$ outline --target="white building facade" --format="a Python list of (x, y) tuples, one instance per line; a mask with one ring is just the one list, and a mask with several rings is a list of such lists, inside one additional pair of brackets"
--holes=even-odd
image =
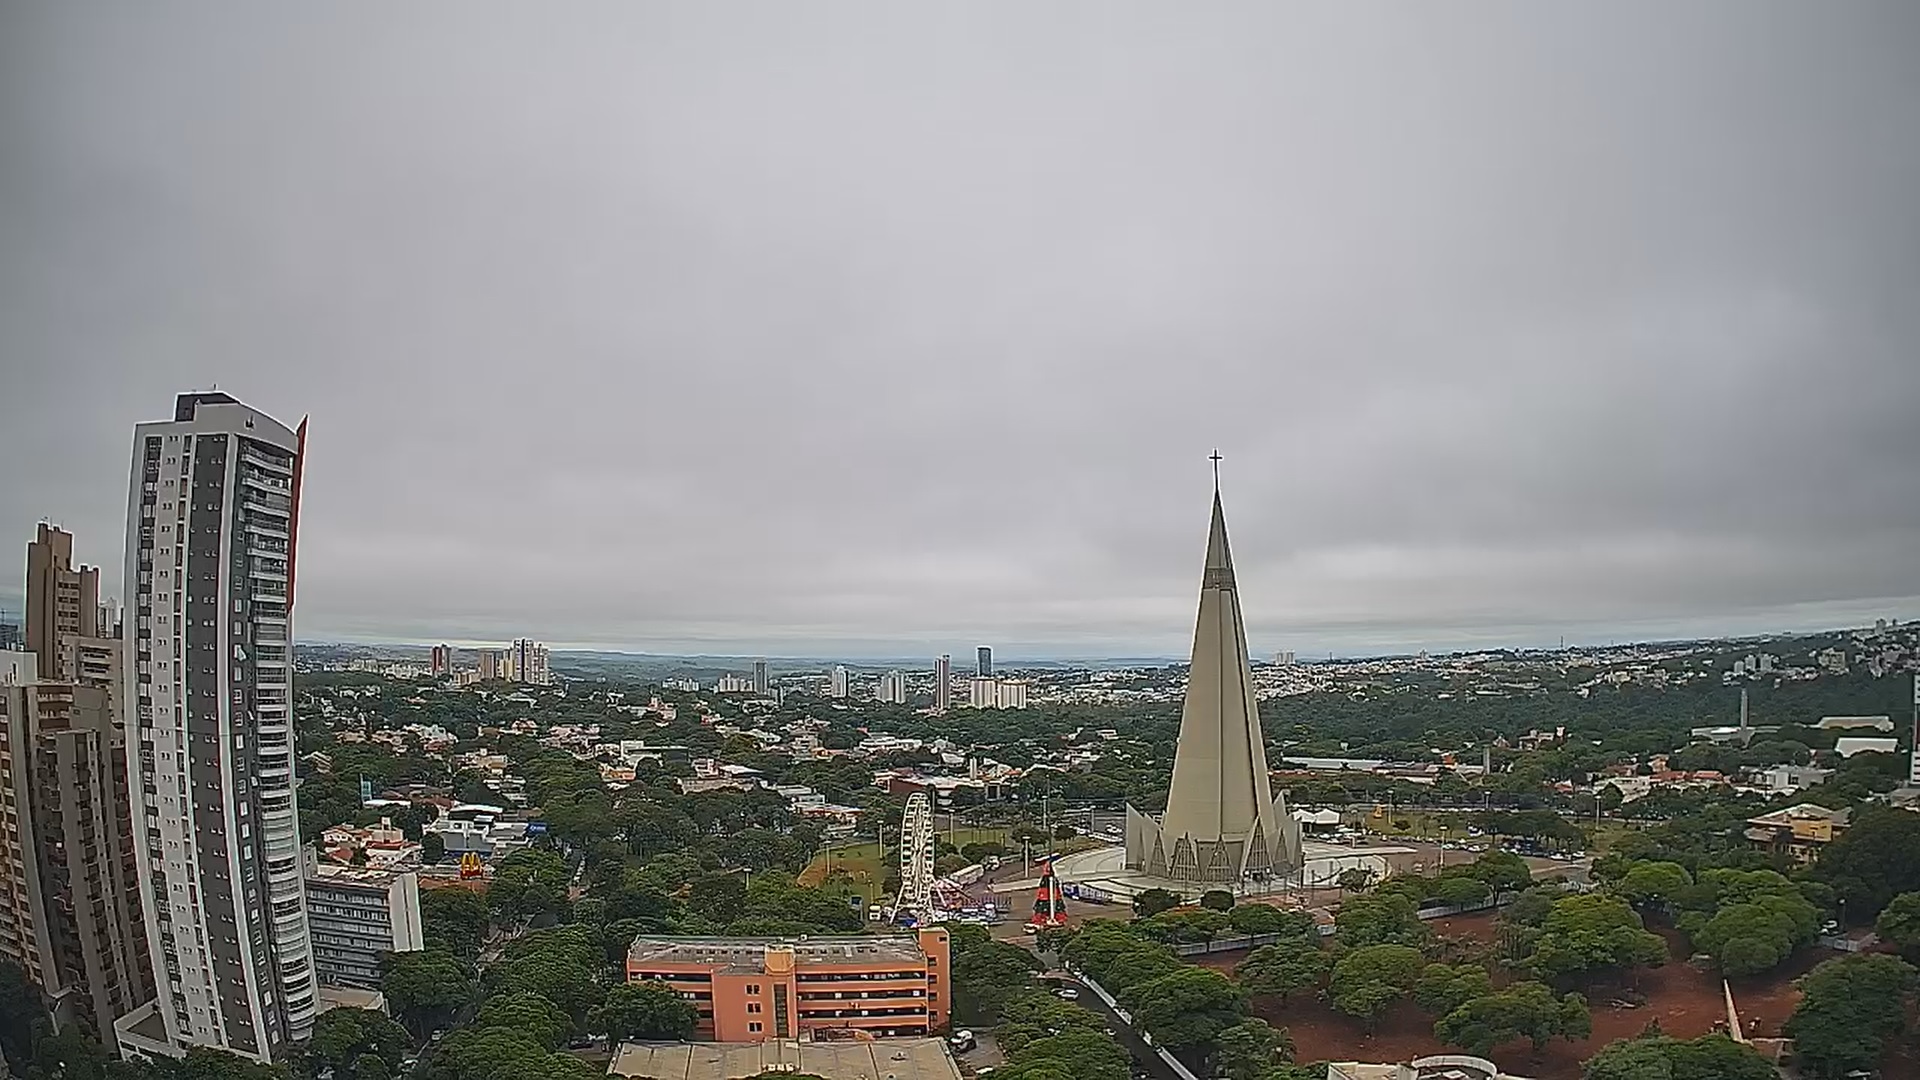
[(324, 985), (378, 989), (380, 985), (380, 958), (386, 954), (424, 949), (417, 873), (315, 863), (308, 872), (307, 887), (315, 966), (318, 979)]
[(126, 731), (133, 829), (157, 999), (115, 1024), (123, 1056), (179, 1055), (192, 1046), (214, 1047), (259, 1060), (274, 1060), (312, 1031), (316, 1000), (296, 805), (289, 669), (295, 524), (302, 435), (221, 392), (181, 394), (172, 420), (138, 425), (134, 435), (125, 571), (130, 602), (120, 719)]

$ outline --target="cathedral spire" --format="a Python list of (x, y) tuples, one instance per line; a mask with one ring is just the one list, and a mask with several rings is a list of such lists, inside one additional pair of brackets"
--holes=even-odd
[(1153, 875), (1194, 882), (1226, 882), (1287, 872), (1299, 866), (1298, 828), (1272, 793), (1221, 498), (1215, 487), (1187, 688), (1166, 812), (1158, 823), (1136, 812), (1129, 817), (1127, 864)]

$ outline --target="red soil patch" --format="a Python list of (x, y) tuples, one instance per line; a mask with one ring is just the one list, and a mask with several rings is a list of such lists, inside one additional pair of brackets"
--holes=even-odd
[[(1660, 968), (1641, 971), (1630, 985), (1648, 1001), (1636, 1009), (1610, 1005), (1620, 987), (1596, 986), (1587, 991), (1593, 1024), (1592, 1037), (1574, 1043), (1555, 1039), (1537, 1058), (1525, 1040), (1498, 1047), (1490, 1057), (1505, 1069), (1540, 1080), (1579, 1080), (1582, 1062), (1611, 1041), (1637, 1036), (1654, 1019), (1667, 1034), (1686, 1039), (1707, 1033), (1724, 1020), (1724, 999), (1719, 976), (1693, 968), (1684, 962), (1684, 946), (1676, 933), (1663, 931), (1677, 959)], [(1406, 1001), (1394, 1005), (1370, 1034), (1354, 1019), (1338, 1012), (1309, 991), (1284, 1003), (1273, 997), (1255, 999), (1252, 1011), (1275, 1025), (1289, 1028), (1295, 1043), (1297, 1061), (1352, 1060), (1393, 1063), (1458, 1049), (1443, 1046), (1432, 1034), (1433, 1018)], [(1800, 996), (1791, 982), (1830, 954), (1811, 950), (1764, 977), (1734, 981), (1733, 990), (1740, 1017), (1748, 1036), (1775, 1037)], [(1498, 929), (1489, 913), (1435, 920), (1435, 931), (1444, 936), (1493, 941)], [(1195, 960), (1228, 971), (1242, 955), (1218, 954)], [(1510, 973), (1494, 970), (1496, 985), (1512, 981)]]

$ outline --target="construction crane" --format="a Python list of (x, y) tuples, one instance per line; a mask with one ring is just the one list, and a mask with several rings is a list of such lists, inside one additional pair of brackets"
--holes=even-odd
[(934, 817), (928, 796), (923, 792), (916, 792), (908, 797), (902, 820), (900, 858), (900, 890), (894, 905), (894, 921), (925, 921), (931, 915), (935, 877), (936, 847)]

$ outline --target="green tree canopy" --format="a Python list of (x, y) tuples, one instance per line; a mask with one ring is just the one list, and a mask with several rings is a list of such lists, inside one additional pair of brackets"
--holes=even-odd
[(1541, 978), (1583, 978), (1607, 971), (1625, 970), (1636, 965), (1658, 965), (1668, 957), (1664, 940), (1644, 929), (1639, 917), (1624, 901), (1597, 893), (1563, 897), (1553, 902), (1522, 964)]
[(1235, 973), (1246, 993), (1253, 995), (1276, 994), (1284, 1001), (1290, 994), (1317, 986), (1326, 973), (1330, 963), (1328, 953), (1321, 948), (1317, 936), (1311, 939), (1303, 937), (1287, 939), (1252, 950), (1235, 968)]
[(985, 927), (962, 924), (950, 928), (951, 973), (954, 1018), (963, 1023), (989, 1025), (998, 1022), (1001, 1011), (1007, 1003), (1033, 987), (1032, 973), (1039, 968), (1039, 961), (1030, 950), (994, 940)]
[(1183, 965), (1179, 969), (1123, 991), (1117, 999), (1158, 1042), (1175, 1050), (1210, 1043), (1220, 1033), (1241, 1019), (1239, 990), (1225, 975), (1209, 969)]
[(1897, 894), (1920, 891), (1920, 814), (1892, 807), (1862, 810), (1849, 827), (1822, 851), (1814, 871), (1818, 878), (1832, 886), (1839, 897), (1845, 900), (1850, 917), (1875, 917)]
[(321, 1013), (316, 1019), (305, 1053), (315, 1069), (332, 1068), (338, 1077), (356, 1071), (355, 1062), (364, 1055), (370, 1055), (384, 1064), (389, 1073), (399, 1065), (411, 1043), (404, 1029), (383, 1013), (366, 1009), (339, 1007)]
[(439, 948), (388, 954), (382, 958), (382, 991), (399, 1017), (416, 1031), (424, 1031), (436, 1021), (472, 1000), (474, 988), (466, 968), (451, 954)]
[(1133, 904), (1136, 914), (1141, 917), (1150, 917), (1180, 906), (1182, 899), (1178, 894), (1164, 888), (1148, 888), (1134, 895)]
[(1341, 904), (1335, 920), (1337, 935), (1342, 944), (1355, 949), (1384, 944), (1395, 944), (1419, 947), (1430, 938), (1430, 930), (1417, 916), (1415, 903), (1402, 895), (1388, 893), (1349, 898)]
[(573, 1026), (565, 1012), (547, 998), (531, 991), (492, 996), (483, 1003), (474, 1022), (477, 1027), (506, 1027), (524, 1032), (549, 1050), (558, 1049), (572, 1032)]
[(1875, 924), (1876, 933), (1884, 940), (1906, 953), (1920, 952), (1920, 891), (1902, 893), (1894, 897), (1881, 912)]
[(1291, 1061), (1294, 1049), (1290, 1034), (1285, 1028), (1275, 1029), (1265, 1021), (1257, 1018), (1249, 1018), (1223, 1030), (1213, 1040), (1213, 1062), (1218, 1074), (1230, 1080), (1263, 1080), (1267, 1071), (1275, 1065)]
[(1686, 868), (1678, 863), (1665, 861), (1640, 861), (1632, 864), (1631, 868), (1613, 888), (1616, 893), (1634, 905), (1670, 905), (1680, 898), (1693, 883), (1693, 878)]
[(610, 1041), (615, 1043), (629, 1039), (656, 1040), (681, 1040), (691, 1037), (698, 1022), (696, 1007), (664, 982), (650, 981), (622, 983), (608, 991), (602, 1004), (592, 1009), (587, 1018), (587, 1030), (605, 1034)]
[(1411, 993), (1425, 967), (1425, 959), (1417, 948), (1398, 944), (1379, 944), (1354, 948), (1333, 966), (1328, 995), (1335, 1008), (1364, 1020), (1370, 1028), (1384, 1009), (1392, 1002)]
[(1824, 962), (1799, 981), (1803, 996), (1784, 1027), (1784, 1033), (1795, 1041), (1795, 1053), (1807, 1076), (1835, 1079), (1855, 1070), (1871, 1069), (1879, 1060), (1887, 1037), (1901, 1030), (1905, 1017), (1905, 999), (1916, 983), (1915, 968), (1898, 958), (1883, 954), (1856, 954)]
[(1591, 1033), (1591, 1020), (1584, 996), (1570, 993), (1556, 999), (1551, 989), (1537, 982), (1518, 982), (1498, 992), (1489, 993), (1466, 1001), (1437, 1021), (1434, 1029), (1437, 1039), (1483, 1056), (1497, 1046), (1516, 1038), (1527, 1037), (1537, 1054), (1556, 1035), (1571, 1040), (1584, 1038)]
[(1607, 1045), (1586, 1063), (1583, 1080), (1777, 1080), (1778, 1070), (1749, 1045), (1739, 1044), (1724, 1034), (1714, 1033), (1686, 1041), (1666, 1036), (1615, 1041)]
[(1483, 966), (1472, 964), (1452, 965), (1433, 963), (1425, 967), (1413, 989), (1413, 998), (1422, 1009), (1437, 1016), (1445, 1015), (1471, 999), (1483, 996), (1491, 992), (1490, 976)]
[(1306, 912), (1285, 910), (1263, 903), (1246, 903), (1234, 907), (1228, 914), (1229, 926), (1238, 933), (1253, 935), (1277, 934), (1318, 937), (1313, 917)]

